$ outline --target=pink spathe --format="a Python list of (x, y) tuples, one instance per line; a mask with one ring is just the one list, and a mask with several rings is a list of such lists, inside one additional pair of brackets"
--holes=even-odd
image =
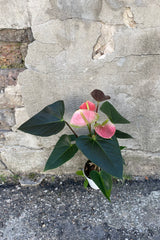
[(92, 111), (96, 111), (96, 105), (93, 103), (89, 101), (87, 101), (82, 104), (81, 105), (79, 108), (82, 109), (86, 109)]
[(116, 128), (114, 124), (112, 122), (108, 121), (105, 125), (97, 124), (95, 126), (95, 130), (97, 134), (103, 138), (109, 139), (110, 138), (115, 134)]
[(76, 111), (73, 115), (71, 119), (70, 124), (75, 127), (82, 127), (97, 121), (98, 119), (98, 114), (96, 112), (84, 109), (80, 109)]

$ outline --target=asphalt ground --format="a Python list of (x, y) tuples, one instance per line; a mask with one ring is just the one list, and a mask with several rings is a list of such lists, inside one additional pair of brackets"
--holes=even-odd
[(160, 179), (156, 178), (139, 179), (135, 180), (129, 180), (124, 183), (114, 183), (111, 198), (111, 203), (105, 198), (99, 190), (93, 190), (90, 188), (85, 189), (83, 186), (83, 181), (81, 177), (70, 175), (64, 176), (56, 176), (54, 182), (46, 178), (42, 181), (40, 185), (32, 187), (23, 187), (19, 184), (11, 181), (0, 185), (0, 240), (89, 240), (160, 240)]

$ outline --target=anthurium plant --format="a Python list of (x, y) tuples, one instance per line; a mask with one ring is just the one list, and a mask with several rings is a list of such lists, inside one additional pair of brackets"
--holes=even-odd
[[(87, 157), (89, 163), (88, 166), (92, 165), (91, 169), (88, 173), (89, 178), (91, 178), (109, 201), (112, 187), (112, 177), (123, 179), (123, 166), (124, 162), (121, 153), (121, 149), (124, 147), (120, 147), (117, 138), (132, 138), (130, 135), (115, 128), (115, 124), (127, 124), (130, 122), (121, 115), (109, 101), (110, 96), (104, 94), (101, 90), (96, 89), (91, 92), (94, 102), (87, 101), (81, 104), (78, 110), (76, 110), (71, 118), (70, 122), (67, 122), (64, 117), (65, 106), (63, 100), (56, 101), (52, 104), (47, 106), (20, 126), (19, 130), (38, 136), (44, 137), (53, 135), (58, 133), (67, 125), (72, 134), (64, 134), (60, 137), (48, 159), (45, 166), (45, 171), (56, 168), (68, 161), (77, 153), (78, 149)], [(85, 127), (89, 130), (86, 135), (79, 135), (77, 130), (75, 129)], [(105, 121), (101, 122), (99, 113), (100, 111), (106, 115)]]

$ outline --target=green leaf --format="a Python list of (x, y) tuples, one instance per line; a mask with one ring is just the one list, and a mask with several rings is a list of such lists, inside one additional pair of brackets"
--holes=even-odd
[(110, 198), (112, 186), (112, 179), (111, 175), (102, 170), (103, 171), (99, 172), (93, 170), (93, 171), (90, 172), (90, 176), (91, 178), (96, 184), (108, 200), (110, 201)]
[(87, 188), (88, 186), (88, 180), (86, 178), (83, 185), (84, 185), (84, 188)]
[(115, 136), (112, 137), (112, 139), (104, 139), (97, 135), (92, 138), (88, 136), (81, 136), (76, 139), (76, 142), (77, 146), (83, 153), (87, 158), (97, 165), (106, 172), (113, 176), (117, 177), (118, 178), (122, 178), (123, 168), (123, 160), (121, 154), (119, 145), (117, 140)]
[(49, 136), (55, 134), (56, 134), (61, 131), (64, 127), (65, 126), (65, 122), (63, 121), (64, 109), (64, 102), (62, 101), (58, 101), (48, 106), (47, 106), (38, 113), (31, 118), (20, 126), (18, 129), (24, 132), (39, 136)]
[(78, 171), (75, 173), (79, 176), (84, 176), (84, 175), (82, 170)]
[(52, 152), (45, 166), (45, 167), (44, 171), (56, 168), (60, 166), (72, 158), (78, 150), (77, 146), (75, 144), (71, 144), (71, 141), (69, 136), (67, 135), (62, 135), (59, 140), (55, 146), (54, 150)]
[(115, 134), (117, 138), (121, 138), (123, 139), (130, 138), (134, 138), (132, 136), (126, 133), (119, 130), (118, 131), (117, 129)]
[(114, 123), (130, 123), (129, 121), (122, 116), (121, 115), (114, 107), (110, 102), (107, 101), (103, 103), (100, 109), (101, 111), (107, 115), (110, 120)]

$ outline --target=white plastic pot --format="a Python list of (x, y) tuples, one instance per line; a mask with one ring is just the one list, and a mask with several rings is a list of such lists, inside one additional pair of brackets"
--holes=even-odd
[(100, 189), (99, 188), (92, 179), (88, 178), (85, 173), (83, 168), (83, 173), (85, 177), (88, 181), (89, 184), (92, 189), (96, 190)]

